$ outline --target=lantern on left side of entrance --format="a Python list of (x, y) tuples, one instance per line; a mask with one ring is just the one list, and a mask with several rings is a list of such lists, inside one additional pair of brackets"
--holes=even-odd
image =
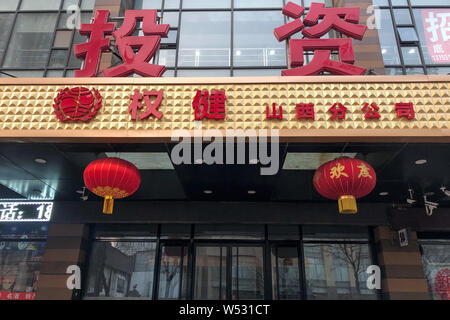
[(120, 199), (132, 195), (139, 187), (141, 181), (140, 174), (135, 165), (123, 159), (111, 157), (112, 158), (106, 158), (98, 159), (92, 162), (85, 168), (83, 176), (86, 187), (92, 192), (97, 195), (104, 198), (103, 214), (112, 214), (113, 210), (113, 203), (114, 199)]

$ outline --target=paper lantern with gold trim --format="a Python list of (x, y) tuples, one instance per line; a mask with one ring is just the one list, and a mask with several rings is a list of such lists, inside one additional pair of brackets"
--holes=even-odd
[(318, 193), (328, 199), (338, 200), (339, 212), (343, 214), (352, 214), (357, 213), (356, 199), (367, 195), (373, 190), (376, 184), (376, 175), (374, 170), (367, 162), (357, 159), (343, 157), (328, 162), (320, 166), (316, 171), (313, 178), (313, 184)]
[(84, 170), (84, 181), (86, 186), (90, 191), (99, 196), (105, 198), (103, 209), (103, 213), (108, 214), (112, 214), (113, 210), (113, 203), (114, 199), (120, 199), (132, 195), (139, 187), (141, 180), (139, 171), (132, 163), (122, 159), (110, 157), (112, 158), (106, 158), (98, 159), (90, 163)]

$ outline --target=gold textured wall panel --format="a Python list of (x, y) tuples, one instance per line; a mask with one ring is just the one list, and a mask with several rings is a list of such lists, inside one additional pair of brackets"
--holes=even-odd
[[(0, 138), (5, 141), (18, 140), (67, 141), (89, 141), (99, 139), (114, 141), (149, 141), (153, 140), (169, 141), (172, 130), (181, 129), (193, 130), (200, 123), (203, 129), (279, 129), (281, 138), (293, 141), (330, 141), (334, 140), (361, 141), (392, 141), (396, 139), (416, 141), (426, 140), (440, 142), (450, 141), (450, 76), (381, 76), (339, 77), (313, 77), (205, 78), (139, 79), (133, 78), (111, 79), (0, 79)], [(103, 105), (95, 118), (88, 122), (59, 122), (53, 111), (53, 100), (61, 89), (77, 86), (96, 88), (103, 97)], [(192, 103), (197, 89), (224, 90), (226, 94), (226, 120), (210, 120), (195, 121)], [(131, 94), (136, 90), (164, 90), (164, 98), (158, 110), (164, 114), (160, 121), (151, 115), (148, 119), (132, 121), (128, 109)], [(414, 119), (398, 118), (393, 105), (398, 102), (413, 102), (416, 115)], [(296, 119), (296, 103), (315, 103), (315, 120)], [(375, 102), (380, 108), (381, 120), (364, 120), (364, 113), (361, 109), (365, 102)], [(328, 110), (334, 102), (340, 102), (348, 108), (345, 120), (331, 120)], [(273, 103), (283, 106), (284, 120), (266, 120), (265, 107)]]

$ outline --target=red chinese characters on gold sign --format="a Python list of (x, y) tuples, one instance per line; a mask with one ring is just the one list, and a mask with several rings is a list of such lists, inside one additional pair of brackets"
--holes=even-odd
[[(108, 23), (109, 16), (110, 14), (108, 10), (96, 10), (93, 23), (89, 24), (81, 24), (80, 31), (81, 35), (89, 36), (89, 41), (85, 43), (75, 45), (74, 50), (77, 57), (84, 60), (84, 65), (82, 69), (75, 71), (75, 77), (93, 77), (98, 76), (101, 53), (110, 50), (110, 40), (104, 36), (112, 34), (116, 41), (116, 45), (120, 53), (123, 63), (117, 66), (102, 70), (104, 76), (109, 77), (125, 77), (135, 73), (145, 77), (160, 77), (166, 70), (165, 66), (161, 66), (148, 63), (157, 51), (162, 37), (167, 37), (169, 30), (169, 24), (157, 24), (156, 17), (156, 10), (127, 10), (121, 27), (114, 32), (114, 23)], [(136, 23), (142, 20), (142, 31), (145, 36), (131, 36), (136, 30)]]
[[(274, 29), (274, 34), (278, 41), (283, 41), (295, 34), (301, 31), (304, 36), (311, 39), (293, 39), (289, 40), (290, 67), (294, 69), (282, 70), (282, 76), (298, 76), (315, 75), (325, 72), (342, 75), (363, 75), (367, 69), (356, 66), (352, 66), (355, 60), (351, 39), (318, 39), (332, 29), (358, 40), (362, 39), (368, 26), (358, 25), (360, 7), (330, 8), (325, 8), (323, 3), (312, 3), (310, 8), (303, 22), (299, 19), (303, 14), (304, 8), (292, 2), (288, 2), (283, 9), (282, 13), (295, 20), (293, 21)], [(304, 51), (313, 51), (314, 55), (311, 62), (304, 67)], [(331, 60), (330, 56), (333, 51), (337, 51), (339, 55), (339, 61)]]

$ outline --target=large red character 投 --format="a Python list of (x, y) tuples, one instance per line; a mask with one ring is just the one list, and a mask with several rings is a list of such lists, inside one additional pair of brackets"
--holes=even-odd
[[(357, 24), (359, 21), (359, 12), (360, 8), (356, 7), (338, 8), (325, 8), (323, 3), (312, 3), (310, 9), (302, 23), (300, 18), (304, 11), (304, 8), (289, 1), (283, 9), (283, 14), (296, 20), (274, 29), (274, 34), (278, 41), (282, 41), (301, 31), (304, 36), (312, 39), (293, 39), (289, 40), (290, 69), (281, 71), (283, 76), (295, 76), (316, 75), (325, 72), (342, 75), (361, 75), (365, 73), (366, 69), (354, 65), (354, 54), (352, 44), (352, 40), (343, 38), (335, 39), (313, 39), (319, 38), (332, 29), (340, 32), (350, 37), (361, 40), (367, 28), (366, 26)], [(310, 63), (304, 66), (304, 62), (303, 55), (305, 51), (310, 51), (315, 52)], [(339, 61), (330, 59), (331, 54), (337, 51), (339, 55)]]
[[(100, 62), (101, 53), (110, 50), (109, 41), (105, 36), (112, 33), (116, 41), (115, 43), (118, 49), (123, 62), (122, 64), (102, 70), (104, 76), (109, 77), (125, 77), (135, 73), (145, 77), (160, 77), (166, 70), (165, 66), (161, 66), (148, 63), (154, 56), (161, 42), (161, 37), (167, 37), (170, 25), (166, 24), (158, 24), (156, 19), (157, 15), (156, 10), (126, 10), (125, 17), (122, 26), (114, 32), (114, 23), (108, 23), (109, 14), (109, 10), (97, 10), (92, 24), (82, 24), (80, 30), (80, 34), (90, 36), (89, 42), (75, 45), (75, 53), (77, 57), (84, 60), (84, 65), (82, 70), (75, 70), (75, 77), (93, 77), (97, 76)], [(142, 28), (143, 36), (133, 36), (136, 30), (136, 25), (138, 21), (142, 21)]]

